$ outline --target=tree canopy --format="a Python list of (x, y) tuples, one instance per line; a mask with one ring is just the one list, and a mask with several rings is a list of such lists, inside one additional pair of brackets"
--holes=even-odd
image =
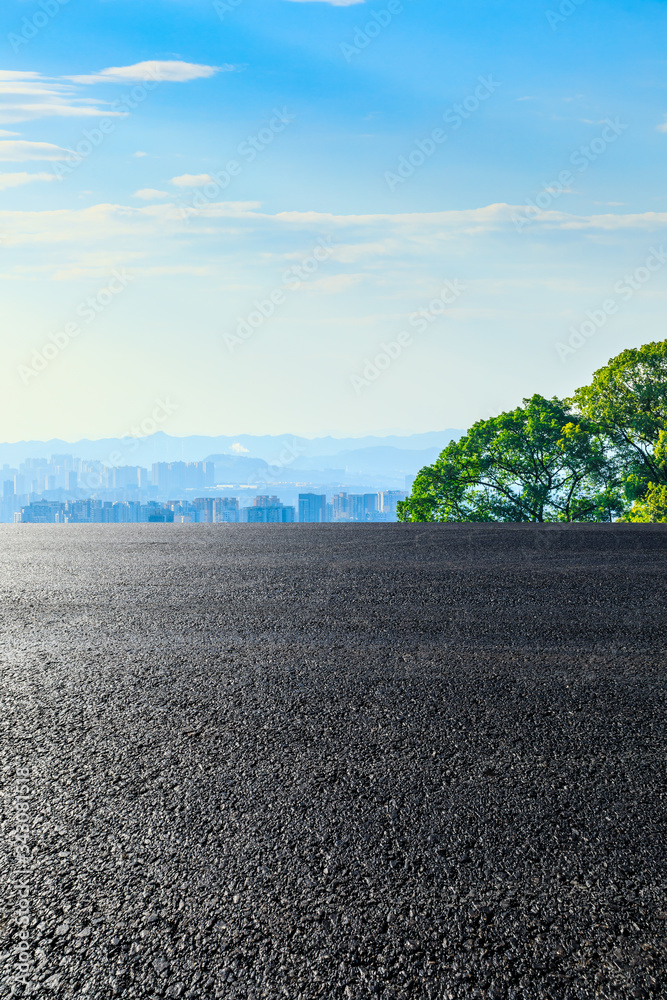
[(667, 340), (647, 344), (639, 348), (626, 350), (609, 361), (607, 365), (594, 373), (591, 384), (577, 390), (568, 402), (586, 418), (597, 423), (610, 442), (623, 456), (628, 469), (644, 480), (645, 486), (652, 482), (667, 484), (667, 462), (656, 460), (655, 448), (663, 431), (667, 430)]
[(523, 401), (522, 407), (476, 423), (461, 439), (450, 443), (432, 466), (420, 470), (410, 495), (399, 507), (399, 518), (404, 521), (480, 522), (610, 521), (635, 511), (630, 520), (659, 520), (665, 497), (654, 489), (667, 483), (667, 341), (624, 352), (595, 374), (591, 385), (577, 390), (571, 400), (547, 399), (537, 394)]

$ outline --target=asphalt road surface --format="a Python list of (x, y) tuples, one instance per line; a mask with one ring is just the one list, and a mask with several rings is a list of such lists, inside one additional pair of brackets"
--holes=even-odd
[(72, 526), (17, 525), (0, 528), (2, 800), (0, 995), (93, 999), (167, 997), (288, 1000), (430, 1000), (666, 997), (664, 706), (667, 635), (667, 526), (202, 525)]

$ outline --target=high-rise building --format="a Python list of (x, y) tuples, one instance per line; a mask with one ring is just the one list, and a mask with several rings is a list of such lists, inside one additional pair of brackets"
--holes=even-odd
[(52, 466), (57, 467), (60, 471), (65, 472), (72, 470), (75, 466), (75, 460), (73, 456), (68, 454), (52, 454), (50, 460)]
[(160, 492), (182, 492), (188, 489), (199, 489), (213, 486), (215, 482), (215, 465), (211, 462), (176, 462), (174, 463), (154, 463), (152, 467), (152, 485), (157, 486)]
[(111, 487), (115, 489), (123, 489), (128, 488), (139, 489), (139, 477), (140, 471), (139, 467), (131, 466), (121, 466), (115, 467), (111, 470)]
[(377, 493), (363, 494), (363, 507), (365, 519), (370, 519), (369, 516), (375, 514), (379, 509), (379, 498)]
[(294, 523), (296, 512), (294, 506), (287, 506), (279, 503), (273, 506), (253, 505), (243, 509), (244, 520), (250, 523)]
[(195, 519), (198, 523), (234, 523), (239, 521), (239, 502), (237, 497), (196, 498), (193, 503)]
[(321, 523), (327, 520), (327, 511), (326, 496), (312, 493), (299, 494), (299, 522), (304, 523)]
[(215, 498), (214, 505), (215, 521), (218, 523), (236, 523), (240, 520), (239, 502), (238, 498), (234, 497)]
[(254, 496), (252, 506), (257, 507), (276, 507), (281, 505), (279, 498), (275, 496)]
[(348, 505), (348, 494), (343, 492), (332, 496), (332, 506), (333, 520), (349, 520)]
[(57, 523), (64, 520), (64, 515), (65, 505), (57, 502), (41, 501), (37, 501), (23, 507), (17, 517), (17, 519), (24, 523)]
[(381, 512), (392, 515), (396, 515), (398, 503), (406, 499), (406, 493), (402, 491), (384, 491), (379, 494)]

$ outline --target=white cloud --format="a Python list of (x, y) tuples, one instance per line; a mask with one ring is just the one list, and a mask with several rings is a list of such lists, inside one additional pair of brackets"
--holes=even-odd
[(160, 200), (169, 197), (169, 193), (164, 191), (159, 190), (152, 188), (145, 188), (139, 190), (134, 193), (133, 197), (148, 201), (155, 200)]
[(249, 454), (249, 449), (245, 448), (241, 443), (237, 442), (232, 445), (230, 450), (235, 454), (240, 455)]
[(130, 264), (132, 276), (144, 278), (149, 277), (175, 276), (208, 277), (211, 273), (211, 268), (207, 266), (179, 265), (136, 266), (127, 257), (109, 266), (102, 266), (92, 267), (72, 265), (60, 269), (50, 274), (51, 280), (62, 281), (96, 278), (103, 280), (108, 277), (113, 268), (125, 268)]
[(657, 130), (661, 132), (667, 132), (667, 118), (666, 116), (666, 120), (661, 124), (657, 126), (656, 127)]
[(180, 187), (199, 187), (211, 183), (215, 183), (214, 178), (209, 174), (201, 174), (197, 175), (187, 174), (182, 175), (171, 178), (170, 183), (175, 186)]
[(19, 140), (2, 140), (0, 144), (0, 162), (24, 162), (30, 160), (39, 160), (54, 161), (63, 160), (71, 155), (71, 151), (50, 143)]
[(150, 81), (161, 82), (186, 82), (197, 79), (208, 78), (219, 72), (230, 71), (235, 68), (229, 65), (217, 66), (202, 65), (180, 61), (162, 61), (154, 60), (123, 67), (110, 67), (95, 74), (66, 77), (73, 82), (82, 84), (146, 82)]
[[(23, 211), (0, 211), (0, 231), (4, 236), (4, 245), (67, 244), (93, 248), (119, 241), (133, 246), (145, 239), (148, 252), (161, 254), (170, 237), (187, 233), (191, 242), (224, 236), (233, 242), (242, 236), (261, 241), (261, 249), (265, 251), (270, 234), (293, 242), (293, 233), (308, 234), (308, 239), (316, 241), (324, 233), (334, 233), (332, 259), (342, 264), (363, 264), (365, 269), (387, 266), (387, 260), (435, 252), (448, 240), (456, 247), (464, 237), (483, 238), (489, 234), (514, 233), (512, 214), (523, 210), (521, 206), (493, 205), (475, 209), (448, 212), (342, 216), (312, 212), (263, 213), (256, 202), (227, 202), (212, 204), (187, 219), (174, 203), (159, 203), (137, 207), (114, 204), (100, 204), (80, 209), (29, 212)], [(615, 214), (576, 216), (558, 212), (545, 212), (533, 222), (532, 233), (569, 232), (576, 238), (579, 231), (588, 239), (615, 231), (653, 232), (667, 227), (667, 213)]]
[(9, 80), (34, 79), (38, 78), (40, 74), (38, 72), (32, 71), (22, 72), (10, 70), (0, 70), (0, 81)]
[(54, 174), (42, 172), (32, 174), (25, 172), (19, 172), (17, 173), (8, 173), (4, 174), (0, 173), (0, 190), (3, 190), (35, 182), (48, 182), (56, 179)]
[(141, 151), (137, 151), (131, 155), (133, 155), (133, 157), (140, 158), (146, 157), (148, 154), (145, 152)]
[(0, 122), (7, 123), (15, 123), (48, 117), (99, 117), (126, 117), (128, 112), (111, 111), (94, 106), (52, 101), (47, 103), (13, 104), (0, 105)]
[(16, 136), (20, 134), (20, 133), (0, 129), (0, 137), (9, 136)]
[(25, 81), (0, 80), (0, 95), (50, 97), (62, 95), (64, 93), (71, 93), (72, 87), (68, 85), (57, 84), (48, 82), (42, 82), (41, 80)]
[(0, 72), (0, 123), (14, 123), (48, 117), (86, 118), (95, 117), (127, 117), (127, 110), (108, 110), (108, 102), (77, 96), (77, 85), (103, 82), (128, 84), (142, 82), (180, 82), (209, 77), (218, 72), (232, 70), (232, 66), (219, 67), (187, 63), (179, 61), (148, 61), (125, 67), (111, 67), (96, 74), (53, 79), (34, 72), (21, 72), (5, 71)]
[(123, 117), (127, 113), (108, 110), (101, 104), (93, 99), (76, 97), (76, 90), (71, 83), (61, 83), (35, 73), (25, 74), (5, 72), (0, 78), (0, 123), (15, 123), (49, 117)]

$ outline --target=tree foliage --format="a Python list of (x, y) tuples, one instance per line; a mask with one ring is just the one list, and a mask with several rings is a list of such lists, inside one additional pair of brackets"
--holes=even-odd
[(624, 351), (594, 374), (591, 385), (579, 389), (566, 401), (534, 395), (514, 410), (475, 424), (461, 440), (449, 444), (434, 464), (421, 470), (414, 483), (412, 495), (399, 506), (399, 519), (406, 521), (482, 522), (487, 521), (610, 521), (626, 513), (629, 520), (663, 520), (667, 489), (667, 340)]
[(415, 480), (412, 494), (400, 507), (399, 516), (406, 521), (534, 521), (609, 520), (622, 510), (620, 475), (606, 452), (603, 438), (595, 425), (574, 415), (561, 400), (534, 395), (520, 407), (491, 419), (477, 422), (465, 436), (447, 447), (433, 466), (423, 469)]
[(651, 483), (648, 487), (647, 491), (643, 498), (636, 500), (628, 512), (618, 520), (631, 523), (667, 523), (667, 486)]
[[(660, 523), (667, 523), (667, 485), (659, 482), (650, 482), (642, 495), (637, 498), (631, 508), (620, 520), (627, 522)], [(667, 431), (662, 431), (653, 453), (653, 460), (662, 475), (667, 468)], [(637, 483), (631, 480), (633, 493)]]
[(637, 488), (643, 493), (650, 482), (667, 484), (667, 461), (656, 456), (655, 450), (661, 434), (667, 427), (667, 340), (647, 344), (639, 348), (626, 350), (608, 362), (606, 366), (595, 372), (590, 385), (577, 390), (569, 403), (586, 418), (597, 423), (612, 445), (622, 458), (629, 474), (636, 477)]

